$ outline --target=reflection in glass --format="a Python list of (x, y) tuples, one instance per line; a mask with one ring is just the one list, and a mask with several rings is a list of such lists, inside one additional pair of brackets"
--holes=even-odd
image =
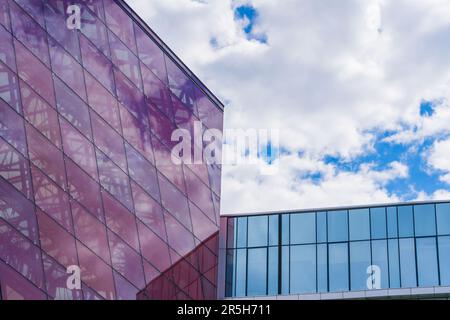
[(298, 246), (291, 246), (290, 267), (290, 294), (312, 293), (316, 292), (316, 250), (315, 245), (302, 245)]
[(268, 216), (253, 216), (248, 218), (248, 246), (251, 247), (267, 246), (268, 230)]
[(237, 247), (242, 248), (242, 247), (246, 247), (247, 243), (247, 217), (240, 217), (236, 219), (236, 239)]
[(327, 213), (325, 212), (318, 212), (316, 216), (317, 226), (317, 242), (319, 243), (323, 243), (327, 241)]
[(371, 264), (371, 260), (370, 241), (363, 241), (361, 242), (350, 242), (350, 260), (351, 290), (357, 291), (360, 290), (368, 290), (367, 286), (366, 281), (368, 277), (367, 273), (367, 269)]
[(371, 235), (372, 239), (381, 239), (386, 238), (386, 209), (387, 208), (384, 207), (380, 208), (374, 208), (370, 209), (371, 227)]
[(268, 295), (277, 295), (278, 293), (278, 276), (279, 272), (278, 267), (278, 247), (271, 247), (267, 250), (269, 250), (268, 265)]
[(449, 286), (450, 284), (450, 271), (449, 273), (450, 267), (450, 236), (445, 236), (447, 237), (439, 237), (438, 239), (439, 255), (440, 277), (441, 285), (444, 286)]
[(279, 215), (270, 215), (269, 218), (269, 245), (278, 245), (279, 239), (278, 234), (279, 228), (278, 224), (279, 220)]
[(391, 238), (397, 237), (398, 233), (397, 213), (397, 208), (395, 207), (388, 207), (387, 210), (387, 225), (388, 237)]
[(319, 244), (317, 247), (317, 280), (318, 292), (327, 292), (328, 290), (328, 262), (327, 245), (325, 244)]
[(412, 206), (399, 206), (398, 209), (398, 222), (399, 236), (402, 237), (409, 237), (414, 235), (413, 220), (413, 213)]
[(360, 209), (356, 210), (350, 210), (349, 213), (350, 238), (351, 241), (356, 240), (365, 240), (370, 239), (370, 226), (369, 209)]
[(349, 287), (348, 270), (348, 243), (338, 243), (336, 244), (329, 244), (329, 288), (330, 292), (343, 291), (348, 291)]
[(440, 235), (450, 235), (450, 203), (446, 203), (444, 204), (436, 204), (437, 227), (438, 233)]
[(303, 213), (299, 214), (291, 214), (291, 244), (298, 244), (315, 243), (316, 241), (315, 213)]
[(247, 265), (246, 256), (246, 249), (238, 249), (236, 250), (235, 251), (235, 270), (234, 274), (235, 286), (235, 295), (238, 296), (245, 296), (246, 294), (246, 263)]
[(437, 259), (436, 240), (435, 236), (428, 238), (419, 238), (416, 240), (417, 248), (417, 260), (418, 276), (419, 286), (425, 286), (425, 287), (438, 285), (439, 281)]
[(247, 290), (247, 295), (252, 296), (265, 295), (267, 290), (266, 289), (266, 283), (267, 275), (266, 277), (267, 267), (267, 248), (260, 248), (256, 249), (248, 249), (248, 267)]
[(399, 246), (397, 238), (388, 240), (389, 263), (389, 287), (392, 288), (399, 288), (400, 286), (400, 275), (399, 254), (398, 250)]
[(329, 211), (328, 214), (328, 223), (327, 221), (328, 229), (328, 241), (331, 242), (348, 241), (348, 218), (347, 211)]
[(387, 240), (377, 240), (372, 242), (372, 265), (375, 265), (379, 267), (381, 272), (380, 277), (381, 275), (381, 288), (383, 289), (389, 287), (389, 274), (388, 261)]
[(435, 209), (433, 204), (429, 204), (425, 205), (420, 205), (414, 206), (414, 218), (415, 232), (415, 236), (432, 236), (436, 235)]
[(415, 252), (414, 238), (407, 238), (405, 239), (400, 239), (399, 242), (400, 263), (401, 277), (401, 287), (414, 287), (417, 285), (416, 280), (416, 275)]

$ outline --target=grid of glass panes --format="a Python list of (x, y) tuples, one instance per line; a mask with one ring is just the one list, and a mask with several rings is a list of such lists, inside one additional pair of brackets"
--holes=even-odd
[(341, 210), (235, 217), (228, 217), (226, 280), (226, 296), (239, 296), (278, 295), (368, 290), (368, 279), (371, 274), (370, 265), (380, 267), (380, 289), (444, 286), (450, 285), (450, 203), (429, 203), (421, 204)]
[[(206, 127), (222, 129), (222, 112), (158, 45), (144, 29), (120, 6), (121, 0), (0, 0), (0, 286), (3, 299), (85, 298), (134, 299), (138, 291), (218, 231), (220, 183), (220, 167), (204, 165), (174, 165), (171, 159), (171, 132), (176, 127), (192, 130), (194, 121), (201, 120)], [(188, 261), (187, 266), (201, 275), (187, 282), (183, 274), (167, 280), (177, 288), (176, 297), (202, 298), (204, 292), (216, 287), (215, 278), (207, 273), (213, 273), (218, 254), (209, 246), (199, 261)], [(80, 265), (82, 272), (83, 290), (71, 291), (66, 288), (66, 268), (70, 265)], [(71, 30), (66, 27), (66, 11), (69, 5), (78, 5), (81, 9), (81, 30)], [(190, 281), (199, 281), (203, 284), (193, 291)]]

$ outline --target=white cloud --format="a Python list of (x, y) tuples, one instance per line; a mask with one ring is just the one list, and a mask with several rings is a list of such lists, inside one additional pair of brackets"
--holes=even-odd
[(440, 176), (440, 180), (445, 183), (450, 184), (450, 139), (445, 140), (436, 141), (429, 150), (429, 154), (427, 158), (428, 164), (432, 169), (439, 171), (444, 174)]
[[(428, 134), (433, 134), (436, 127), (444, 128), (450, 116), (450, 112), (443, 107), (438, 116), (423, 121), (419, 114), (419, 106), (422, 99), (433, 100), (449, 97), (450, 71), (450, 44), (448, 37), (450, 26), (450, 2), (446, 0), (395, 0), (345, 1), (287, 0), (282, 2), (273, 0), (214, 0), (201, 2), (182, 0), (128, 0), (130, 4), (216, 95), (227, 102), (225, 124), (226, 128), (280, 128), (283, 147), (293, 153), (303, 151), (310, 159), (300, 159), (294, 156), (281, 162), (285, 173), (269, 179), (251, 174), (249, 168), (234, 168), (223, 174), (222, 212), (226, 213), (272, 209), (292, 209), (315, 206), (373, 202), (394, 200), (400, 196), (390, 195), (382, 181), (382, 176), (388, 173), (370, 168), (352, 173), (329, 168), (322, 160), (325, 155), (338, 156), (350, 161), (354, 157), (373, 151), (374, 132), (397, 130), (404, 141), (416, 139), (415, 127), (420, 126)], [(254, 29), (268, 37), (268, 44), (248, 39), (242, 30), (242, 21), (235, 21), (233, 9), (237, 4), (251, 3), (260, 15)], [(331, 170), (334, 174), (326, 175), (320, 183), (315, 184), (303, 179), (293, 179), (290, 175), (300, 165), (300, 161)], [(218, 48), (211, 46), (210, 39), (215, 39)]]

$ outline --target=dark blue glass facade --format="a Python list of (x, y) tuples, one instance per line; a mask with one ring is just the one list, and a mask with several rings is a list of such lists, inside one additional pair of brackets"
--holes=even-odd
[[(226, 253), (225, 284), (224, 292), (227, 297), (291, 295), (404, 288), (424, 288), (450, 285), (450, 203), (422, 203), (342, 209), (267, 214), (233, 217), (222, 217), (222, 227), (226, 225), (226, 244), (220, 249)], [(377, 275), (378, 284), (372, 283), (372, 273), (370, 268), (379, 267)]]

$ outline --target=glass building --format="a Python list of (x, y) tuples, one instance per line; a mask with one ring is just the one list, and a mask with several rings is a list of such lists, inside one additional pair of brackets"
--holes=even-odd
[[(200, 120), (205, 128), (222, 129), (223, 105), (122, 0), (0, 0), (0, 299), (148, 299), (203, 299), (216, 297), (216, 284), (221, 167), (214, 165), (173, 165), (171, 133), (178, 127), (192, 132), (194, 123)], [(81, 273), (81, 289), (68, 290), (66, 269), (71, 266), (79, 266)], [(80, 9), (80, 27), (70, 28), (68, 22), (74, 5)]]
[(391, 296), (418, 297), (450, 297), (450, 203), (440, 202), (330, 209), (238, 216), (226, 216), (221, 218), (220, 245), (219, 296), (228, 298), (238, 297), (279, 296), (299, 299), (387, 297)]

